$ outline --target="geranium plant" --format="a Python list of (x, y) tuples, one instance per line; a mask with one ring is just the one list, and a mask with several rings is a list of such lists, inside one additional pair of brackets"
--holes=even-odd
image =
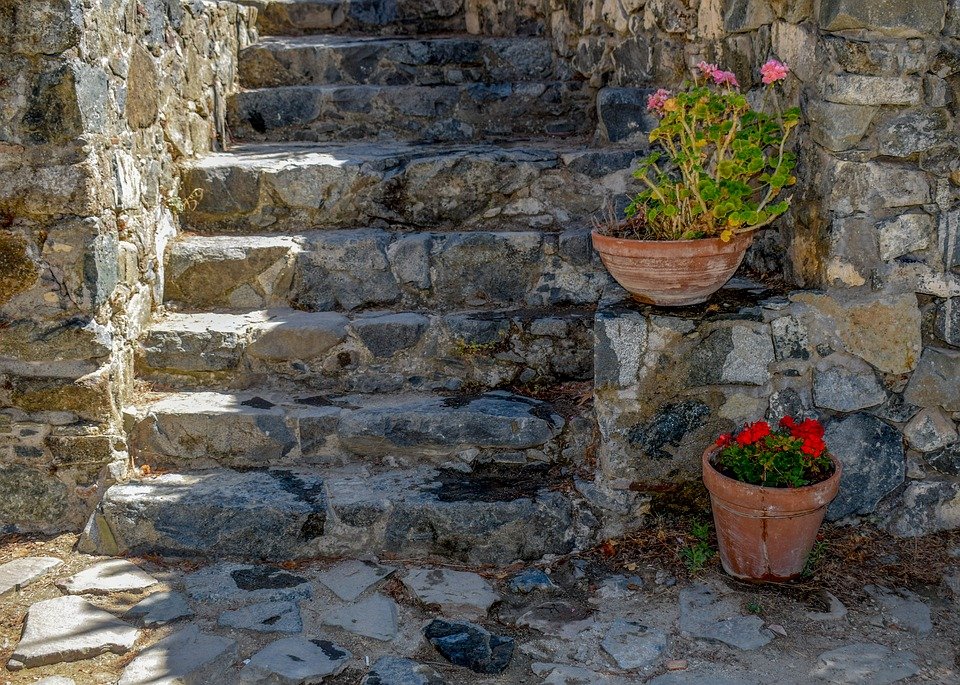
[(661, 119), (649, 137), (655, 149), (643, 159), (634, 175), (647, 187), (634, 198), (626, 210), (626, 222), (608, 222), (606, 230), (621, 237), (648, 240), (673, 240), (718, 237), (728, 243), (735, 233), (751, 231), (770, 223), (789, 208), (789, 199), (777, 200), (782, 190), (794, 183), (795, 155), (785, 147), (791, 132), (799, 123), (800, 108), (780, 109), (775, 86), (789, 74), (789, 67), (772, 59), (761, 68), (764, 90), (762, 107), (755, 110), (741, 91), (734, 72), (721, 70), (716, 64), (698, 63), (698, 75), (675, 94), (662, 88), (648, 98), (648, 109)]
[(799, 422), (788, 416), (781, 420), (777, 430), (773, 430), (768, 422), (762, 421), (748, 424), (735, 434), (722, 434), (715, 443), (719, 450), (711, 463), (723, 474), (745, 483), (767, 487), (794, 488), (824, 481), (833, 473), (833, 462), (828, 453), (823, 439), (824, 429), (821, 423), (814, 419), (806, 419)]

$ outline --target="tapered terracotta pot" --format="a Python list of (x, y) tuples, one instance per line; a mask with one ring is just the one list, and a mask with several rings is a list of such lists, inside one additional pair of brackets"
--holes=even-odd
[(726, 572), (739, 579), (762, 581), (781, 581), (793, 579), (801, 574), (814, 544), (827, 507), (837, 494), (842, 470), (839, 462), (834, 458), (834, 473), (824, 482), (797, 488), (773, 488), (746, 484), (724, 475), (712, 466), (711, 459), (719, 449), (712, 445), (702, 456), (703, 481), (710, 494), (722, 565)]
[(592, 235), (594, 247), (600, 255), (603, 263), (615, 280), (637, 300), (643, 303), (664, 306), (685, 306), (704, 302), (733, 276), (743, 259), (746, 251), (752, 242), (755, 231), (736, 235), (727, 243), (717, 238), (665, 241), (624, 239), (606, 236), (594, 231)]

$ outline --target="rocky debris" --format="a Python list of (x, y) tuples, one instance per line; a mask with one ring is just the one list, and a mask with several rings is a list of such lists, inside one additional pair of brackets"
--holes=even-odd
[(528, 594), (536, 592), (550, 592), (558, 590), (557, 586), (546, 573), (538, 569), (527, 569), (512, 576), (508, 581), (508, 587), (511, 592), (522, 594)]
[(274, 567), (248, 565), (222, 562), (197, 571), (184, 577), (185, 588), (190, 597), (196, 601), (248, 604), (256, 602), (294, 602), (312, 597), (312, 586), (307, 578)]
[(680, 630), (693, 637), (720, 642), (745, 650), (758, 649), (773, 640), (773, 635), (763, 627), (764, 621), (759, 616), (741, 616), (740, 611), (740, 602), (736, 595), (726, 593), (718, 588), (709, 586), (703, 583), (697, 583), (680, 591)]
[[(323, 533), (326, 509), (323, 481), (315, 476), (273, 471), (242, 471), (219, 470), (163, 474), (143, 481), (115, 485), (108, 489), (93, 515), (80, 544), (82, 550), (104, 553), (165, 553), (253, 559), (286, 559), (300, 555), (305, 541)], [(210, 520), (220, 521), (222, 525), (210, 526)], [(130, 511), (136, 512), (135, 521), (130, 520)], [(99, 535), (105, 529), (109, 536)]]
[(516, 625), (523, 627), (528, 627), (548, 635), (572, 638), (582, 631), (592, 626), (594, 622), (590, 616), (591, 612), (588, 608), (562, 600), (557, 600), (539, 604), (530, 609), (517, 618)]
[(201, 632), (197, 625), (191, 625), (162, 639), (144, 650), (126, 666), (117, 685), (153, 685), (157, 683), (176, 683), (186, 685), (233, 685), (237, 679), (235, 665), (238, 658), (238, 645), (234, 640)]
[(914, 593), (904, 588), (890, 589), (885, 587), (873, 585), (867, 585), (864, 589), (879, 605), (882, 611), (884, 619), (887, 625), (918, 634), (926, 634), (932, 630), (932, 626), (930, 608)]
[(650, 628), (639, 623), (618, 618), (607, 631), (602, 641), (601, 646), (614, 660), (621, 669), (636, 669), (643, 668), (652, 664), (667, 647), (667, 634), (662, 630), (655, 628)]
[(838, 458), (843, 468), (838, 496), (828, 508), (827, 517), (831, 520), (836, 520), (852, 514), (865, 514), (873, 512), (880, 500), (904, 481), (905, 473), (905, 454), (901, 434), (886, 423), (871, 415), (861, 413), (828, 423), (825, 433), (825, 440), (830, 452)]
[(441, 569), (412, 568), (403, 579), (403, 584), (422, 602), (429, 605), (438, 605), (443, 613), (448, 616), (462, 616), (473, 618), (485, 616), (492, 605), (501, 598), (489, 582), (476, 573)]
[(373, 562), (357, 560), (346, 560), (320, 573), (317, 578), (326, 587), (342, 600), (347, 601), (354, 601), (366, 590), (397, 571), (395, 567), (383, 566)]
[(349, 632), (381, 641), (391, 641), (398, 635), (398, 611), (396, 602), (380, 594), (376, 594), (357, 603), (329, 611), (323, 617), (321, 621), (323, 625), (341, 628)]
[(950, 479), (930, 479), (921, 481), (910, 481), (900, 497), (900, 501), (891, 514), (887, 527), (891, 533), (900, 537), (914, 537), (957, 528), (960, 523), (960, 482)]
[(35, 602), (28, 610), (21, 638), (7, 665), (12, 670), (86, 659), (108, 652), (123, 654), (131, 650), (139, 634), (137, 629), (76, 596), (67, 596)]
[(433, 669), (427, 666), (408, 659), (389, 656), (383, 656), (376, 661), (372, 668), (362, 681), (361, 685), (445, 685), (446, 681)]
[(840, 600), (834, 595), (826, 590), (822, 594), (827, 604), (827, 611), (823, 612), (807, 612), (805, 616), (814, 621), (822, 621), (837, 620), (845, 617), (848, 613), (846, 608)]
[(816, 664), (809, 675), (837, 685), (857, 685), (868, 682), (872, 685), (890, 685), (918, 673), (920, 669), (915, 662), (916, 657), (910, 652), (895, 652), (886, 646), (870, 643), (857, 643), (824, 652), (818, 656)]
[(0, 565), (0, 598), (11, 592), (19, 590), (38, 580), (53, 570), (62, 565), (62, 560), (51, 557), (25, 557), (15, 559)]
[(165, 624), (181, 618), (193, 616), (194, 612), (191, 608), (185, 595), (179, 592), (161, 591), (149, 595), (126, 612), (123, 618), (138, 620), (145, 626), (156, 626)]
[(57, 586), (62, 590), (70, 594), (89, 594), (102, 595), (119, 592), (141, 593), (158, 582), (157, 580), (132, 563), (122, 559), (113, 559), (100, 562), (62, 581), (57, 581)]
[(595, 596), (589, 601), (597, 603), (627, 599), (632, 596), (639, 590), (643, 588), (644, 582), (641, 577), (634, 575), (629, 576), (618, 574), (603, 579), (597, 586)]
[(271, 643), (251, 657), (241, 671), (239, 679), (241, 683), (253, 683), (265, 685), (300, 685), (319, 681), (327, 677), (336, 675), (344, 669), (352, 657), (350, 652), (326, 639), (307, 640), (301, 637), (286, 637)]
[(222, 626), (267, 633), (272, 632), (299, 633), (303, 627), (299, 608), (296, 603), (288, 601), (269, 601), (255, 604), (238, 609), (223, 612), (218, 619), (218, 625)]
[(431, 622), (424, 630), (424, 635), (444, 658), (456, 665), (468, 668), (478, 673), (492, 674), (502, 672), (508, 666), (513, 655), (515, 644), (513, 638), (495, 635), (478, 625), (463, 621), (449, 621), (438, 619)]
[(957, 442), (960, 438), (955, 423), (945, 412), (937, 408), (928, 408), (922, 410), (912, 418), (903, 430), (910, 447), (924, 453), (934, 452)]

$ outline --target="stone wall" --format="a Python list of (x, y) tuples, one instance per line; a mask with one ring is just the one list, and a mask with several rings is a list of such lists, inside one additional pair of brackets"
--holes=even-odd
[(230, 3), (193, 0), (0, 0), (0, 419), (0, 530), (78, 530), (105, 485), (123, 473), (128, 462), (121, 413), (132, 388), (132, 346), (161, 297), (163, 249), (175, 230), (180, 193), (177, 166), (180, 161), (216, 148), (223, 136), (225, 94), (234, 87), (237, 51), (251, 40), (252, 11)]
[[(552, 6), (553, 39), (575, 67), (599, 86), (676, 86), (701, 56), (735, 70), (741, 83), (753, 87), (760, 64), (774, 56), (792, 66), (787, 96), (802, 105), (805, 122), (798, 141), (800, 160), (794, 205), (779, 230), (768, 231), (748, 263), (766, 273), (779, 272), (790, 286), (782, 293), (730, 289), (713, 307), (674, 312), (638, 309), (611, 292), (597, 316), (597, 400), (604, 443), (603, 472), (611, 483), (696, 479), (700, 452), (718, 432), (764, 416), (776, 419), (788, 412), (815, 415), (828, 421), (828, 444), (847, 464), (841, 496), (831, 509), (831, 518), (870, 513), (900, 536), (960, 526), (960, 447), (956, 423), (960, 416), (960, 158), (957, 123), (960, 70), (960, 2), (923, 0), (906, 3), (876, 3), (848, 0), (809, 2), (641, 0)], [(617, 130), (617, 110), (604, 115), (600, 93), (601, 115)]]

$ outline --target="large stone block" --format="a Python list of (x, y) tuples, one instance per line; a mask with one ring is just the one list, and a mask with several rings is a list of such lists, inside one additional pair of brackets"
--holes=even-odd
[(813, 139), (831, 151), (842, 151), (857, 146), (866, 133), (878, 110), (876, 106), (846, 105), (817, 100), (809, 104), (806, 111)]
[(30, 289), (40, 274), (39, 266), (33, 258), (26, 238), (21, 235), (7, 231), (0, 231), (0, 306), (4, 305), (15, 296), (24, 291)]
[(854, 514), (867, 514), (873, 512), (881, 499), (891, 492), (905, 480), (905, 456), (902, 437), (897, 430), (875, 417), (860, 413), (828, 424), (825, 437), (828, 448), (839, 460), (843, 468), (838, 496), (829, 507), (827, 515), (829, 520), (836, 520)]
[(906, 401), (912, 404), (923, 407), (940, 407), (949, 412), (960, 412), (960, 351), (928, 347), (923, 350), (919, 363), (908, 384), (904, 394)]
[(819, 5), (817, 18), (821, 27), (828, 31), (839, 31), (853, 29), (865, 29), (899, 37), (924, 37), (930, 34), (938, 34), (943, 28), (946, 8), (943, 0), (918, 0), (910, 2), (865, 2), (861, 0), (822, 0)]
[(902, 496), (902, 502), (892, 515), (888, 524), (888, 530), (893, 534), (900, 537), (916, 537), (930, 534), (945, 530), (953, 530), (960, 527), (960, 482), (953, 480), (925, 480), (910, 482)]
[(880, 155), (896, 157), (906, 157), (932, 149), (947, 142), (955, 135), (952, 119), (946, 111), (941, 109), (923, 109), (900, 113), (878, 126), (877, 138)]
[(0, 465), (0, 527), (15, 529), (19, 527), (31, 529), (38, 525), (46, 526), (63, 525), (62, 518), (68, 507), (68, 493), (66, 485), (52, 475), (45, 469), (39, 469), (19, 464)]
[(647, 98), (652, 91), (648, 89), (630, 88), (608, 88), (600, 89), (597, 95), (598, 132), (602, 142), (608, 143), (645, 142), (649, 133), (658, 123), (647, 109)]
[(920, 171), (877, 162), (862, 162), (838, 161), (827, 161), (827, 181), (829, 185), (826, 207), (842, 215), (864, 212), (869, 213), (881, 208), (893, 208), (920, 205), (930, 202), (930, 184), (927, 174)]
[(873, 106), (880, 105), (920, 105), (922, 98), (922, 80), (918, 77), (869, 76), (848, 73), (840, 75), (828, 75), (824, 81), (825, 98), (829, 101), (841, 104)]
[(932, 243), (935, 232), (935, 221), (930, 215), (923, 213), (911, 213), (878, 222), (877, 226), (880, 254), (880, 258), (885, 261), (897, 258), (910, 253), (926, 249)]

